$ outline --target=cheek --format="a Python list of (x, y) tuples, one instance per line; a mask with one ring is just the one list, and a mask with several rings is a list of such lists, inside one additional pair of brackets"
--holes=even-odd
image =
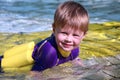
[(63, 38), (59, 33), (57, 37), (59, 41), (60, 40)]
[(58, 34), (59, 35), (54, 36), (56, 37), (56, 42), (58, 43), (62, 41), (63, 40), (63, 36), (62, 36)]
[(76, 41), (75, 39), (75, 44), (76, 46), (80, 45), (81, 41), (82, 40), (78, 39)]
[(77, 39), (74, 40), (76, 41), (74, 41), (76, 45), (80, 45), (81, 41), (82, 41), (84, 36), (81, 37)]

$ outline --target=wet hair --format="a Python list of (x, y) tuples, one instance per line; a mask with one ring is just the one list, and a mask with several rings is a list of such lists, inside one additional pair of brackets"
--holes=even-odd
[(78, 30), (79, 28), (79, 30), (84, 32), (84, 35), (86, 33), (88, 29), (89, 19), (87, 11), (82, 5), (76, 2), (72, 1), (67, 1), (62, 4), (60, 4), (55, 12), (53, 25), (53, 29), (58, 28), (56, 27), (61, 27), (62, 28), (66, 26), (70, 27), (75, 30)]

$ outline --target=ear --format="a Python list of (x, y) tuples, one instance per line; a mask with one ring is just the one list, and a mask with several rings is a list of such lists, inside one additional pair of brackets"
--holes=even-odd
[(82, 41), (85, 37), (85, 36), (84, 34), (82, 37)]
[(54, 34), (55, 31), (54, 22), (52, 25), (52, 30)]
[(83, 33), (82, 37), (81, 35), (81, 39), (82, 41), (85, 37), (85, 34)]
[(55, 32), (55, 28), (53, 26), (52, 30), (54, 34)]

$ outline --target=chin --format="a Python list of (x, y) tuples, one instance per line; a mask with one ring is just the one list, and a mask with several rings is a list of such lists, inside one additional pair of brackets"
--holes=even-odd
[(69, 52), (73, 49), (65, 49), (65, 48), (62, 50)]

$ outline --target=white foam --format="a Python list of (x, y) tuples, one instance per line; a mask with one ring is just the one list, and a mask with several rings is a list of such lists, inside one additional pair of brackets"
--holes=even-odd
[(32, 18), (34, 19), (24, 18), (17, 18), (9, 17), (5, 17), (1, 16), (3, 17), (0, 16), (1, 17), (0, 20), (0, 25), (1, 23), (0, 27), (0, 29), (1, 27), (0, 32), (8, 32), (12, 33), (27, 32), (35, 32), (48, 30), (52, 29), (49, 27), (51, 27), (52, 21), (51, 19), (45, 19), (47, 18), (40, 19), (36, 19)]

